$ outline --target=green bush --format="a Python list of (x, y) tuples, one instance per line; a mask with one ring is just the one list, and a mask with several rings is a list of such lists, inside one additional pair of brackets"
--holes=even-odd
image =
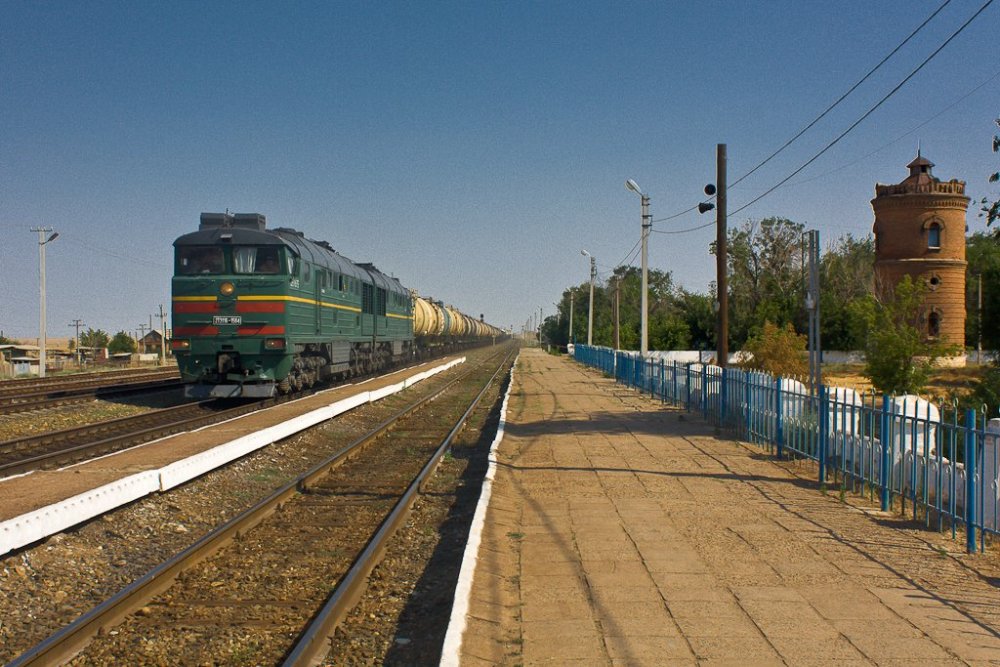
[(774, 375), (786, 376), (802, 376), (808, 372), (807, 353), (806, 354), (807, 342), (805, 335), (797, 334), (790, 323), (781, 328), (767, 320), (761, 333), (751, 337), (743, 347), (743, 352), (750, 355), (738, 364), (740, 368), (765, 371)]

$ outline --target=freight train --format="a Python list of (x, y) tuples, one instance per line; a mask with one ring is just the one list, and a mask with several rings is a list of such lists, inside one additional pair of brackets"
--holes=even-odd
[(504, 337), (504, 331), (438, 302), (423, 298), (371, 264), (355, 263), (334, 250), (327, 242), (307, 239), (303, 233), (289, 228), (267, 229), (265, 216), (257, 214), (202, 213), (198, 231), (183, 235), (174, 242), (175, 260), (172, 284), (173, 350), (189, 397), (266, 397), (298, 390), (325, 381), (368, 373), (398, 363), (417, 359), (436, 349), (445, 351)]

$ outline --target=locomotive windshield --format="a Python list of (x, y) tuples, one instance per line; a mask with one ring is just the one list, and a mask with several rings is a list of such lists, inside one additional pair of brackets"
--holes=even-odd
[(281, 268), (280, 256), (281, 250), (278, 246), (244, 247), (233, 248), (233, 257), (234, 273), (243, 274), (278, 274)]
[(179, 275), (214, 274), (221, 274), (224, 270), (224, 256), (222, 248), (208, 246), (204, 247), (177, 247), (177, 271)]

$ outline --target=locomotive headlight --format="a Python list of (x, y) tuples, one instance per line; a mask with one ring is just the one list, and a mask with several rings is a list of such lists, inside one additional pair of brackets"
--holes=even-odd
[(174, 350), (186, 350), (190, 348), (190, 341), (185, 339), (172, 339), (171, 342), (171, 348)]
[(220, 293), (225, 296), (229, 296), (232, 295), (235, 289), (233, 284), (229, 282), (223, 282), (220, 286)]
[(280, 350), (285, 349), (285, 340), (282, 338), (267, 338), (264, 342), (265, 349), (274, 350)]

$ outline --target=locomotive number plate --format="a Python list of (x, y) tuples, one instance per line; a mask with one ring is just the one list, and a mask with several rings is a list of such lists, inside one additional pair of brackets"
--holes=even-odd
[(242, 316), (213, 316), (213, 325), (238, 325), (242, 324)]

